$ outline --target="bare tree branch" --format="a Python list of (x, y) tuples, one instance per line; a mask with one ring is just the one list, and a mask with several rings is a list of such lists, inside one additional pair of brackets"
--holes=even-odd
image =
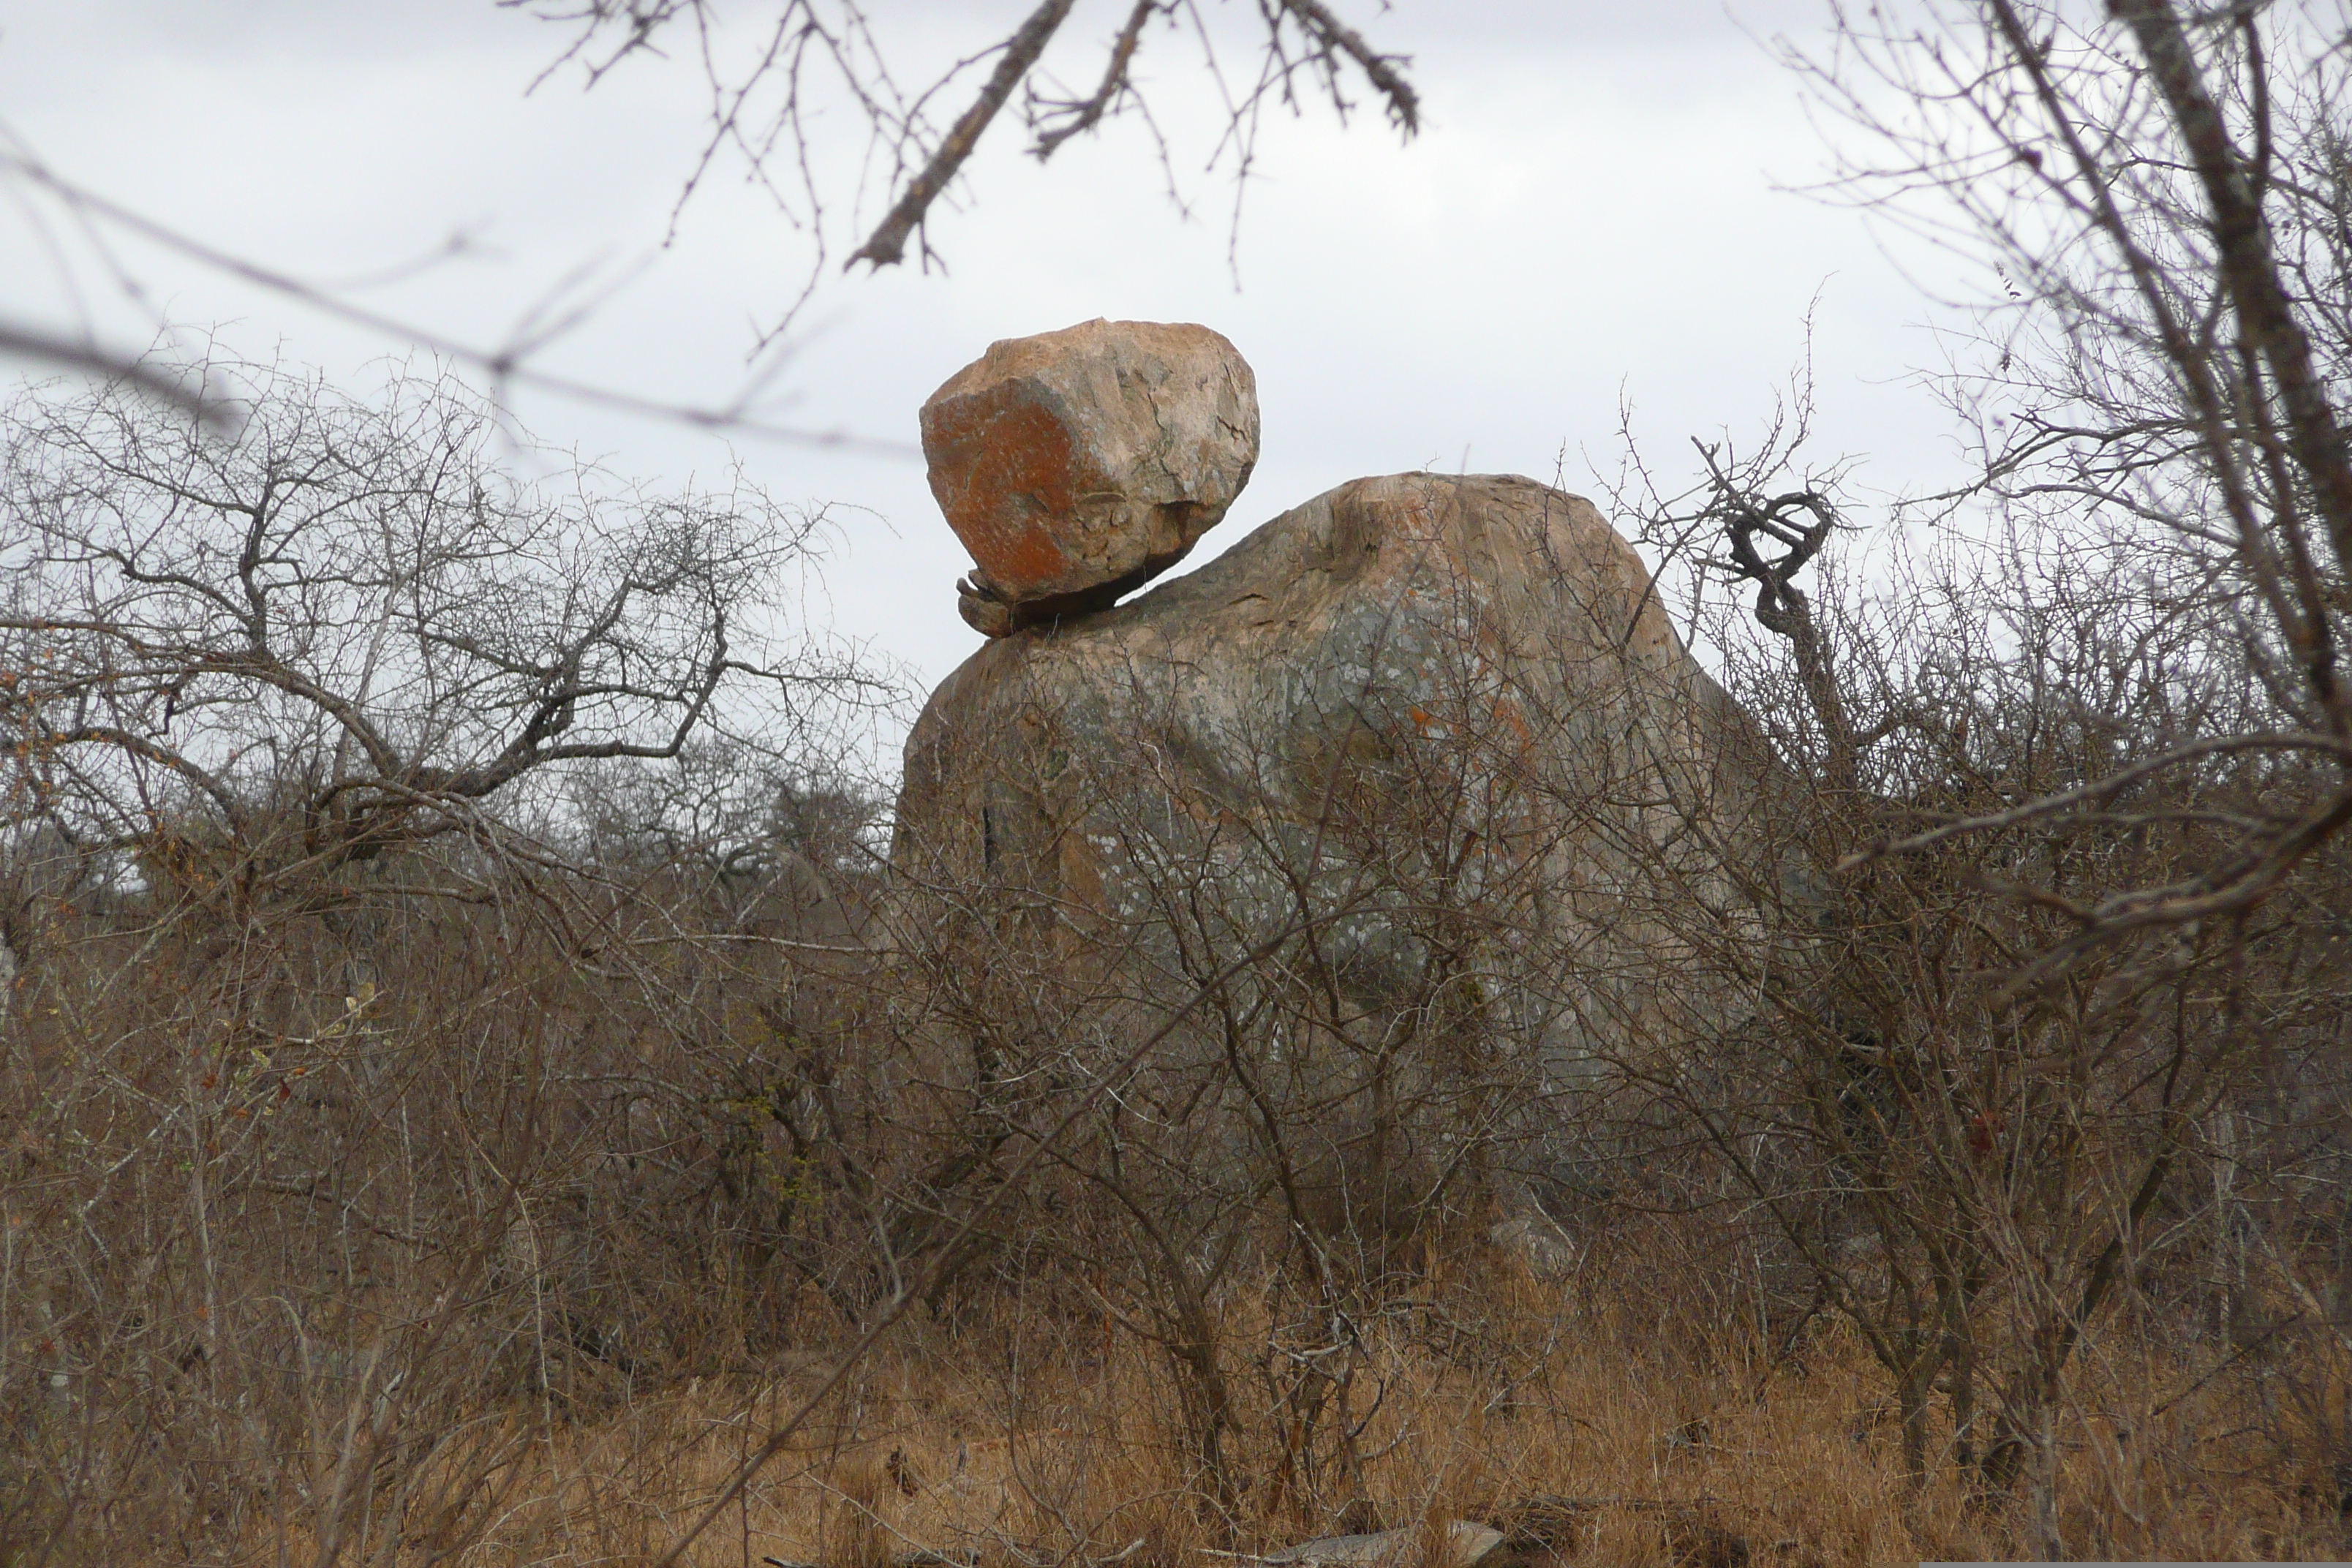
[(1128, 89), (1129, 68), (1141, 37), (1143, 28), (1154, 16), (1168, 12), (1171, 0), (1138, 0), (1112, 45), (1100, 84), (1087, 99), (1075, 103), (1039, 103), (1037, 113), (1040, 118), (1063, 118), (1063, 124), (1039, 130), (1030, 150), (1041, 162), (1047, 160), (1063, 142), (1097, 126), (1109, 109)]
[(1390, 118), (1408, 137), (1419, 130), (1419, 100), (1417, 92), (1398, 68), (1397, 58), (1378, 54), (1357, 31), (1343, 25), (1321, 0), (1272, 0), (1279, 13), (1296, 18), (1327, 57), (1335, 51), (1353, 61), (1385, 99)]
[(983, 132), (1041, 56), (1071, 11), (1075, 0), (1045, 0), (1003, 45), (1003, 52), (976, 99), (954, 124), (867, 240), (845, 261), (845, 270), (861, 260), (875, 268), (902, 262), (906, 243), (976, 146)]

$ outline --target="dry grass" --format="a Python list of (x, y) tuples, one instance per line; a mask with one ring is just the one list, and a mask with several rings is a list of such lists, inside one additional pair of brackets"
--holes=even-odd
[[(662, 1016), (588, 990), (553, 960), (457, 931), (404, 971), (383, 960), (391, 1001), (279, 1016), (213, 999), (225, 965), (59, 967), (17, 1013), (0, 1110), (0, 1568), (107, 1563), (641, 1564), (656, 1561), (826, 1376), (877, 1287), (856, 1211), (819, 1209), (742, 1088), (654, 1049)], [(1528, 1562), (1767, 1568), (2023, 1555), (2032, 1499), (1973, 1500), (1940, 1430), (1925, 1482), (1906, 1479), (1885, 1380), (1856, 1342), (1740, 1251), (1724, 1220), (1644, 1218), (1591, 1201), (1577, 1277), (1548, 1286), (1486, 1245), (1472, 1213), (1352, 1252), (1357, 1272), (1315, 1291), (1274, 1242), (1218, 1279), (1208, 1304), (1229, 1394), (1224, 1501), (1198, 1458), (1197, 1413), (1139, 1298), (1153, 1279), (1087, 1242), (1113, 1222), (1056, 1188), (1019, 1211), (1034, 1247), (1006, 1246), (888, 1339), (685, 1555), (689, 1563), (884, 1568), (918, 1552), (993, 1568), (1201, 1568), (1318, 1535), (1473, 1517), (1517, 1524)], [(2340, 1557), (2345, 1349), (2308, 1302), (2216, 1292), (2184, 1258), (2102, 1318), (2080, 1354), (2058, 1426), (2057, 1533), (2077, 1556), (2206, 1559)], [(762, 1061), (766, 980), (722, 981), (674, 1034), (720, 1063)]]
[[(1876, 1376), (1841, 1334), (1826, 1333), (1768, 1374), (1738, 1342), (1654, 1301), (1638, 1313), (1591, 1280), (1556, 1289), (1501, 1268), (1402, 1295), (1370, 1330), (1361, 1379), (1380, 1394), (1361, 1430), (1363, 1496), (1298, 1488), (1277, 1499), (1266, 1483), (1278, 1443), (1261, 1378), (1239, 1444), (1249, 1471), (1237, 1518), (1220, 1520), (1184, 1458), (1175, 1394), (1147, 1346), (1098, 1322), (1029, 1312), (1013, 1298), (908, 1329), (863, 1368), (824, 1421), (771, 1467), (683, 1559), (714, 1568), (764, 1560), (875, 1568), (919, 1552), (1008, 1568), (1118, 1563), (1197, 1568), (1322, 1533), (1466, 1516), (1502, 1520), (1529, 1499), (1552, 1499), (1516, 1546), (1542, 1564), (1835, 1565), (2018, 1554), (2012, 1520), (1974, 1506), (1948, 1479), (1908, 1486)], [(824, 1371), (824, 1347), (811, 1345), (753, 1374), (622, 1381), (556, 1410), (539, 1401), (484, 1401), (472, 1432), (409, 1483), (498, 1493), (474, 1540), (434, 1539), (428, 1515), (405, 1542), (346, 1541), (363, 1562), (637, 1563), (654, 1561)], [(2062, 1432), (2063, 1537), (2084, 1555), (2163, 1559), (2325, 1559), (2346, 1550), (2331, 1492), (2269, 1463), (2260, 1437), (2222, 1425), (2244, 1412), (2245, 1385), (2223, 1376), (2182, 1398), (2193, 1355), (2105, 1368)], [(251, 1515), (215, 1560), (257, 1563), (310, 1561), (320, 1545), (314, 1511), (290, 1495)], [(1236, 1352), (1265, 1341), (1268, 1300), (1229, 1300), (1223, 1327)], [(121, 1560), (68, 1550), (55, 1561)]]
[[(0, 1090), (0, 1564), (642, 1564), (657, 1561), (815, 1389), (929, 1233), (895, 1223), (980, 1206), (942, 1173), (976, 1135), (933, 1031), (884, 1029), (904, 995), (677, 946), (625, 986), (521, 923), (439, 906), (387, 925), (365, 982), (347, 988), (333, 935), (292, 923), (269, 944), (152, 943), (96, 920), (19, 994)], [(1482, 1517), (1514, 1525), (1520, 1568), (1630, 1563), (1757, 1568), (2019, 1556), (2038, 1535), (2032, 1496), (1973, 1499), (1941, 1430), (1924, 1481), (1906, 1478), (1885, 1374), (1826, 1315), (1802, 1318), (1809, 1282), (1761, 1249), (1753, 1221), (1711, 1203), (1670, 1221), (1591, 1192), (1574, 1197), (1580, 1273), (1549, 1286), (1480, 1239), (1494, 1214), (1474, 1191), (1391, 1232), (1318, 1217), (1311, 1269), (1295, 1221), (1210, 1157), (1220, 1142), (1173, 1137), (1157, 1154), (1172, 1184), (1121, 1209), (1063, 1171), (1045, 1171), (992, 1216), (998, 1245), (886, 1342), (684, 1556), (691, 1563), (887, 1568), (918, 1552), (986, 1568), (1201, 1568), (1318, 1535)], [(2312, 1301), (2265, 1300), (2241, 1232), (2171, 1221), (2239, 1244), (2168, 1253), (2093, 1325), (2058, 1413), (2055, 1532), (2076, 1556), (2208, 1559), (2341, 1556), (2347, 1350)], [(1200, 1391), (1153, 1333), (1179, 1322), (1167, 1277), (1194, 1269), (1226, 1395), (1222, 1484), (1201, 1459)], [(1189, 1202), (1208, 1216), (1159, 1263), (1131, 1242), (1138, 1211), (1164, 1217)], [(1227, 1225), (1248, 1244), (1200, 1268), (1201, 1240)]]

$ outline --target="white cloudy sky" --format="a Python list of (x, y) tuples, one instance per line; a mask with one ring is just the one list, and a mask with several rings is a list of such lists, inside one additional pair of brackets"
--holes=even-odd
[[(1039, 167), (1003, 124), (931, 233), (950, 271), (829, 279), (806, 309), (782, 419), (895, 444), (897, 450), (823, 450), (709, 434), (525, 393), (523, 421), (635, 477), (676, 481), (740, 461), (779, 497), (849, 507), (828, 578), (833, 622), (937, 680), (977, 643), (955, 616), (951, 582), (965, 563), (909, 455), (922, 397), (992, 340), (1101, 317), (1202, 321), (1227, 333), (1257, 370), (1265, 451), (1250, 489), (1194, 557), (1204, 561), (1272, 514), (1350, 477), (1420, 467), (1519, 471), (1591, 489), (1588, 458), (1612, 467), (1621, 395), (1666, 466), (1680, 467), (1686, 436), (1753, 421), (1786, 381), (1812, 300), (1826, 445), (1867, 456), (1884, 486), (1931, 477), (1946, 461), (1933, 409), (1901, 373), (1935, 356), (1921, 300), (1856, 214), (1778, 189), (1818, 177), (1825, 157), (1792, 82), (1761, 40), (1818, 34), (1823, 0), (1398, 0), (1387, 14), (1362, 2), (1341, 6), (1383, 48), (1412, 57), (1426, 129), (1406, 145), (1369, 112), (1343, 131), (1323, 109), (1269, 129), (1230, 268), (1225, 174), (1203, 173), (1215, 105), (1181, 42), (1160, 41), (1146, 62), (1192, 216), (1169, 203), (1140, 126), (1120, 125)], [(545, 356), (546, 368), (659, 398), (711, 403), (738, 385), (753, 326), (785, 304), (808, 266), (804, 243), (730, 172), (688, 208), (675, 245), (657, 247), (698, 138), (701, 85), (691, 66), (644, 59), (589, 94), (570, 76), (525, 92), (563, 41), (557, 29), (479, 0), (0, 0), (0, 120), (63, 174), (205, 241), (320, 280), (366, 277), (465, 231), (477, 251), (352, 298), (459, 339), (489, 343), (582, 266), (635, 279)], [(167, 319), (350, 376), (399, 343), (134, 244), (119, 256)], [(22, 207), (1, 211), (0, 318), (57, 326), (89, 319), (116, 342), (143, 342), (140, 316), (69, 232), (52, 254)], [(1028, 0), (874, 0), (883, 37), (919, 65), (1018, 20)], [(1084, 0), (1070, 28), (1072, 75), (1090, 70), (1124, 4)], [(1243, 25), (1255, 6), (1203, 0), (1205, 10)]]

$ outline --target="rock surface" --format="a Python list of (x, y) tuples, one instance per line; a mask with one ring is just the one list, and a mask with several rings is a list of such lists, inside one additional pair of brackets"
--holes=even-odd
[[(1662, 869), (1689, 887), (1720, 876), (1708, 833), (1685, 829), (1738, 795), (1715, 740), (1734, 710), (1682, 647), (1638, 558), (1589, 502), (1519, 477), (1408, 474), (1351, 481), (1267, 522), (1214, 563), (1116, 607), (988, 643), (937, 689), (908, 738), (894, 857), (918, 885), (975, 889), (959, 909), (1028, 909), (1066, 959), (1183, 973), (1184, 942), (1236, 953), (1278, 931), (1305, 900), (1350, 904), (1320, 935), (1339, 983), (1368, 1016), (1426, 1002), (1433, 908), (1474, 908), (1490, 938), (1627, 975), (1606, 997), (1511, 997), (1492, 987), (1483, 1005), (1513, 1010), (1547, 1059), (1573, 1058), (1641, 1009), (1687, 1004), (1675, 991), (1674, 952), (1642, 924), (1637, 888)], [(1559, 971), (1498, 952), (1483, 968), (1497, 975)]]
[[(1459, 1520), (1446, 1521), (1433, 1541), (1425, 1531), (1412, 1528), (1318, 1539), (1273, 1552), (1259, 1560), (1269, 1564), (1309, 1565), (1313, 1568), (1472, 1568), (1506, 1542), (1505, 1532), (1486, 1524)], [(1433, 1548), (1423, 1557), (1423, 1545)]]
[(934, 393), (920, 410), (922, 440), (933, 494), (978, 567), (959, 587), (961, 614), (977, 629), (998, 637), (1031, 623), (1101, 607), (1173, 565), (1223, 515), (1246, 482), (1259, 451), (1259, 415), (1252, 371), (1228, 340), (1203, 326), (1097, 320), (1057, 331), (997, 342)]
[(1488, 1243), (1518, 1260), (1538, 1282), (1550, 1285), (1564, 1284), (1574, 1277), (1580, 1258), (1575, 1242), (1554, 1222), (1539, 1213), (1517, 1215), (1497, 1222), (1487, 1229)]

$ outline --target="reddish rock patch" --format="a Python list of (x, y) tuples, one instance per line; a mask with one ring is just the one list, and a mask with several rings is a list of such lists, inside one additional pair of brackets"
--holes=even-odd
[(1223, 515), (1245, 483), (1258, 451), (1258, 416), (1253, 374), (1230, 342), (1206, 327), (1097, 321), (1035, 337), (1001, 341), (939, 389), (922, 408), (923, 439), (934, 496), (979, 568), (962, 587), (965, 619), (998, 636), (1036, 620), (1099, 608), (1178, 562)]

